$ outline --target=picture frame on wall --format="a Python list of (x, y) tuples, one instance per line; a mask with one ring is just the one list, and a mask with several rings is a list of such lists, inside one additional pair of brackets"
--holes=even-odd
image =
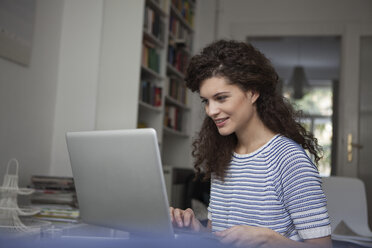
[(4, 58), (22, 65), (24, 66), (28, 66), (31, 60), (32, 42), (34, 24), (36, 4), (36, 0), (0, 0), (0, 57)]

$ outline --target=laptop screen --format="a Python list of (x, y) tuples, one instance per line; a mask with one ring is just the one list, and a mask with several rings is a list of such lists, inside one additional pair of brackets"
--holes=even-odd
[(127, 231), (131, 233), (138, 233), (148, 235), (173, 236), (173, 230), (169, 214), (168, 202), (156, 133), (153, 128), (140, 129), (76, 132), (67, 132), (66, 137), (72, 170), (76, 188), (81, 217), (84, 222)]

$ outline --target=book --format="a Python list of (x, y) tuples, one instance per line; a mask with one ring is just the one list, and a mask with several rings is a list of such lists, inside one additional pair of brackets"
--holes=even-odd
[(31, 177), (31, 184), (29, 187), (35, 190), (34, 194), (31, 195), (30, 200), (32, 204), (64, 204), (74, 206), (78, 206), (77, 200), (74, 182), (72, 177), (67, 177), (45, 176), (35, 175)]
[(67, 207), (63, 205), (57, 205), (53, 204), (55, 205), (33, 205), (35, 206), (39, 208), (40, 208), (40, 212), (34, 216), (34, 217), (39, 219), (53, 221), (74, 223), (79, 222), (80, 218), (80, 213), (78, 209), (77, 208)]
[(148, 41), (144, 41), (143, 43), (142, 50), (142, 65), (158, 73), (160, 72), (160, 56), (157, 51), (154, 45)]
[(140, 100), (151, 105), (156, 107), (161, 106), (162, 102), (162, 88), (155, 85), (151, 82), (149, 81), (143, 80), (141, 81), (140, 96)]
[(44, 176), (36, 175), (31, 177), (31, 182), (34, 186), (34, 188), (39, 189), (55, 189), (62, 190), (60, 189), (69, 190), (73, 190), (75, 189), (74, 182), (72, 177), (64, 177), (48, 176)]

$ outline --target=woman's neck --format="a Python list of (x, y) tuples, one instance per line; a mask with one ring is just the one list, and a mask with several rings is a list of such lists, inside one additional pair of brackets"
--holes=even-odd
[(256, 115), (245, 129), (241, 131), (236, 133), (238, 139), (238, 143), (234, 151), (239, 154), (245, 154), (252, 153), (272, 139), (276, 134), (266, 127), (259, 117)]

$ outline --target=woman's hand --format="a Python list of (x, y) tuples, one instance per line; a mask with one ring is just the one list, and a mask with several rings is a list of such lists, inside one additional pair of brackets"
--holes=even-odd
[(171, 207), (169, 208), (170, 212), (170, 215), (173, 226), (181, 228), (189, 228), (194, 231), (198, 232), (202, 229), (202, 225), (196, 217), (192, 209), (189, 208), (185, 210), (183, 210), (176, 208)]
[(275, 233), (273, 230), (266, 228), (242, 225), (240, 226), (235, 226), (230, 228), (223, 231), (218, 232), (214, 233), (221, 238), (221, 242), (225, 244), (233, 244), (237, 247), (267, 247), (268, 242)]

